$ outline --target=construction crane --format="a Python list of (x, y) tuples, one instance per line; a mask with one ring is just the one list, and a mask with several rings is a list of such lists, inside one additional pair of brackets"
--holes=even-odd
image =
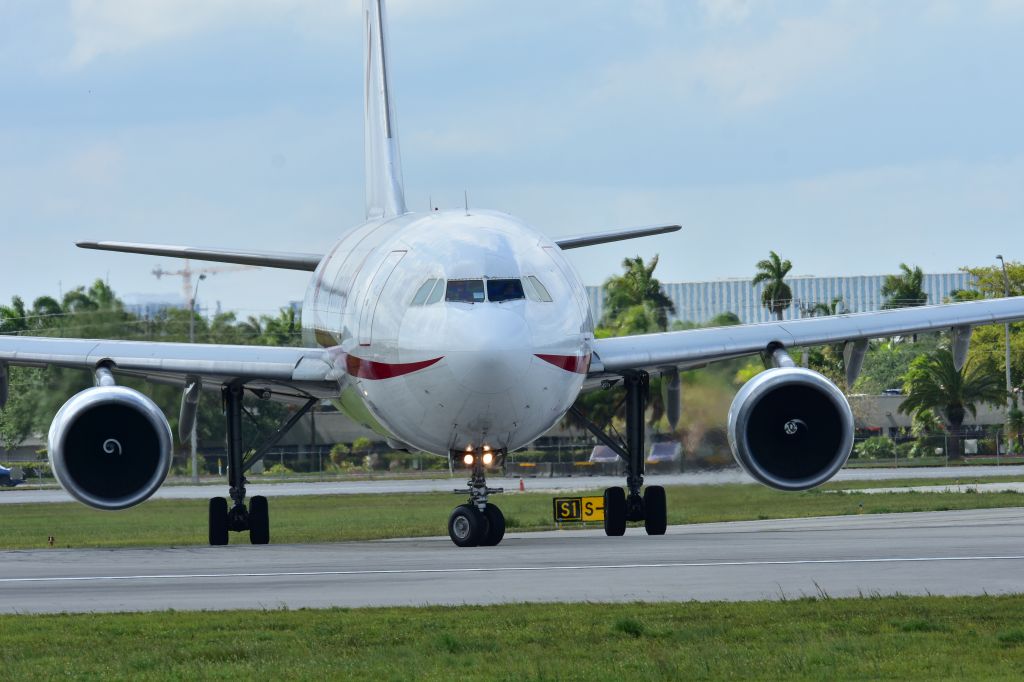
[(182, 292), (185, 305), (189, 308), (193, 294), (193, 276), (201, 276), (212, 275), (225, 272), (244, 270), (259, 269), (258, 267), (245, 265), (192, 268), (189, 260), (185, 259), (183, 268), (179, 270), (165, 270), (159, 264), (151, 273), (159, 279), (165, 276), (177, 276), (182, 278)]

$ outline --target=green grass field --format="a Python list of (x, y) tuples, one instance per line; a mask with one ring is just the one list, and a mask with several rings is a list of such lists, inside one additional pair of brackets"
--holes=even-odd
[[(786, 494), (757, 485), (675, 486), (667, 488), (670, 524), (874, 513), (1024, 506), (1024, 493), (946, 493), (838, 494), (833, 491), (868, 484), (860, 482), (852, 484), (832, 484), (816, 491)], [(76, 503), (7, 505), (0, 508), (3, 520), (0, 548), (13, 549), (46, 547), (48, 536), (54, 536), (57, 547), (106, 547), (190, 545), (207, 543), (206, 501), (153, 500), (123, 512), (100, 512)], [(302, 543), (445, 535), (448, 515), (460, 499), (457, 495), (441, 493), (416, 494), (311, 496), (270, 498), (272, 543)], [(503, 494), (492, 499), (504, 510), (509, 531), (552, 529), (552, 493)], [(234, 542), (247, 542), (247, 536), (231, 534)], [(901, 485), (907, 481), (886, 481), (874, 485)]]
[(441, 680), (806, 679), (1018, 680), (1024, 678), (1024, 596), (824, 599), (744, 603), (575, 604), (327, 610), (20, 616), (0, 616), (4, 679), (50, 679), (76, 677), (99, 679), (284, 679)]

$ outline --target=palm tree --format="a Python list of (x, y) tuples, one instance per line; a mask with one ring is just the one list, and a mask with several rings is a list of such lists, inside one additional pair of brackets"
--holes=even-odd
[(924, 275), (920, 267), (910, 268), (906, 263), (901, 263), (900, 267), (902, 274), (886, 276), (880, 293), (887, 299), (882, 309), (890, 309), (925, 305), (927, 301), (927, 295), (923, 290), (923, 279)]
[(991, 362), (968, 362), (960, 372), (955, 367), (953, 356), (950, 350), (941, 348), (933, 352), (917, 357), (911, 364), (905, 378), (905, 390), (907, 397), (899, 406), (900, 413), (918, 415), (927, 409), (944, 419), (950, 430), (952, 457), (957, 458), (962, 457), (961, 446), (962, 425), (967, 412), (976, 417), (978, 403), (1001, 405), (1005, 403), (1006, 395), (1000, 376)]
[(834, 297), (830, 303), (819, 302), (807, 308), (802, 308), (805, 316), (815, 317), (822, 316), (832, 316), (842, 314), (845, 310), (845, 305), (841, 296), (839, 297)]
[(0, 305), (0, 334), (11, 334), (23, 332), (27, 329), (26, 309), (23, 300), (18, 296), (14, 296), (11, 301), (11, 306), (6, 306)]
[(662, 292), (660, 281), (652, 275), (660, 259), (655, 255), (647, 265), (640, 256), (624, 259), (623, 264), (625, 271), (622, 275), (610, 277), (604, 284), (605, 296), (605, 311), (602, 326), (614, 328), (620, 326), (616, 319), (635, 306), (643, 306), (654, 320), (658, 330), (666, 330), (668, 325), (668, 316), (675, 313), (675, 307), (672, 300)]
[(753, 287), (764, 282), (765, 286), (762, 293), (762, 305), (775, 315), (778, 320), (782, 320), (783, 312), (792, 304), (792, 292), (789, 286), (783, 280), (792, 268), (792, 263), (788, 260), (781, 260), (775, 251), (770, 251), (769, 258), (758, 262), (756, 266), (758, 270), (752, 282)]

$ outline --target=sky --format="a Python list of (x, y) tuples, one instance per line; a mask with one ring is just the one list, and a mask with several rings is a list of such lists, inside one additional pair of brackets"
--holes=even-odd
[[(657, 274), (665, 282), (753, 276), (754, 264), (773, 250), (794, 263), (793, 274), (848, 275), (896, 272), (901, 261), (934, 273), (1024, 256), (1024, 0), (823, 0), (816, 2), (753, 0), (394, 0), (389, 3), (391, 74), (409, 208), (461, 207), (465, 190), (471, 206), (512, 212), (553, 237), (653, 223), (680, 223), (681, 233), (569, 252), (586, 284), (600, 284), (629, 256), (661, 254)], [(119, 294), (181, 297), (179, 278), (154, 278), (152, 268), (178, 269), (180, 260), (76, 250), (75, 239), (116, 240), (320, 253), (363, 218), (362, 139), (362, 34), (355, 0), (0, 0), (0, 303), (17, 294), (29, 301), (105, 277)], [(267, 269), (218, 273), (201, 283), (201, 304), (251, 314), (270, 313), (303, 295), (308, 275)]]

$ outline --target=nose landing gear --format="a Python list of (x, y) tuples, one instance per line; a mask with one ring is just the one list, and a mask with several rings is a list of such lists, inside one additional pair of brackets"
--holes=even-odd
[(451, 456), (471, 458), (472, 473), (466, 488), (454, 490), (458, 494), (467, 494), (471, 497), (468, 502), (455, 508), (449, 517), (448, 528), (450, 538), (458, 547), (495, 546), (502, 541), (505, 531), (505, 519), (500, 509), (489, 501), (489, 495), (503, 492), (503, 488), (489, 488), (486, 483), (486, 467), (484, 463), (485, 456), (494, 462), (498, 456), (488, 451), (465, 453), (453, 452)]
[(604, 495), (604, 528), (607, 536), (624, 536), (627, 523), (643, 521), (648, 535), (663, 535), (667, 528), (667, 508), (665, 490), (660, 486), (648, 486), (641, 492), (644, 480), (644, 417), (649, 391), (649, 374), (644, 371), (628, 371), (622, 373), (626, 396), (626, 442), (622, 443), (608, 435), (574, 406), (570, 410), (575, 417), (605, 445), (617, 453), (624, 461), (626, 465), (628, 495), (621, 487), (606, 488)]

